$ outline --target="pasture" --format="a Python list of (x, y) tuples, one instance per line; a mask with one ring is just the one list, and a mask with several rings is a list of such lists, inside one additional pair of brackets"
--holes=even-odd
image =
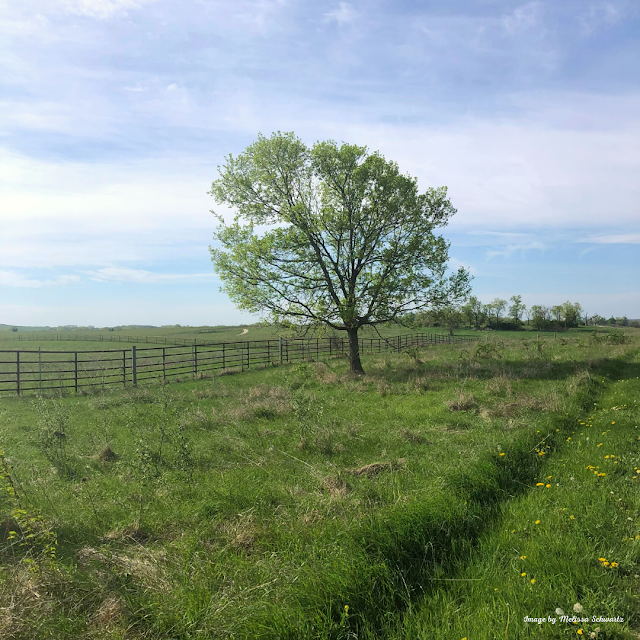
[[(364, 355), (365, 378), (350, 377), (346, 360), (339, 357), (185, 381), (44, 397), (0, 399), (0, 435), (3, 483), (0, 514), (0, 635), (12, 638), (206, 639), (210, 638), (457, 639), (590, 637), (633, 638), (639, 627), (640, 547), (640, 338), (632, 332), (621, 338), (572, 331), (562, 336), (492, 336), (476, 344), (435, 346)], [(556, 608), (574, 616), (575, 604), (590, 621), (560, 621)], [(557, 617), (556, 623), (525, 622), (525, 618)], [(625, 621), (590, 623), (591, 615)]]

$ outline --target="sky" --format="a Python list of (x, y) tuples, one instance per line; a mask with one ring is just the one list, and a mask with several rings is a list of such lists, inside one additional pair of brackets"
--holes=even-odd
[(238, 155), (262, 133), (293, 131), (307, 144), (326, 139), (363, 145), (398, 163), (401, 171), (417, 177), (420, 190), (445, 185), (457, 213), (441, 232), (450, 242), (450, 266), (471, 269), (474, 294), (484, 301), (520, 294), (527, 305), (578, 302), (592, 315), (640, 317), (640, 4), (635, 0), (579, 0), (515, 2), (504, 0), (376, 0), (359, 2), (283, 0), (0, 0), (0, 323), (22, 325), (233, 324), (258, 320), (238, 310), (220, 288), (208, 251), (216, 221), (210, 210), (232, 216), (207, 193), (227, 154)]

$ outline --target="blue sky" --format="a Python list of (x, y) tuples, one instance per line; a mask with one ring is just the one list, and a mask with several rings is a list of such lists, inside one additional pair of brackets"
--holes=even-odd
[(443, 233), (451, 241), (451, 266), (466, 265), (474, 275), (474, 292), (484, 301), (520, 293), (527, 304), (578, 301), (591, 313), (640, 318), (640, 9), (636, 0), (510, 2), (503, 0), (447, 1), (304, 2), (293, 0), (174, 0), (0, 0), (0, 324), (229, 324), (255, 320), (237, 310), (220, 289), (208, 253), (215, 221), (209, 209), (221, 210), (207, 193), (225, 156), (241, 152), (260, 132), (293, 131), (307, 143), (328, 139), (368, 145), (417, 178), (421, 189), (446, 184), (457, 213)]

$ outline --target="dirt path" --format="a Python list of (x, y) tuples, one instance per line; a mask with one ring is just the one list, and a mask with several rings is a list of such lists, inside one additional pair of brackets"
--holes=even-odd
[(240, 334), (237, 334), (238, 336), (247, 334), (249, 330), (245, 328)]

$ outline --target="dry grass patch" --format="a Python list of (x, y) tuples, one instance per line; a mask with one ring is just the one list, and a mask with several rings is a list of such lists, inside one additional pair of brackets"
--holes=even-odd
[(113, 631), (115, 627), (121, 627), (123, 620), (127, 613), (127, 607), (124, 601), (118, 595), (111, 594), (102, 602), (92, 617), (89, 627), (98, 631)]
[(492, 395), (496, 395), (502, 397), (509, 397), (513, 396), (513, 390), (510, 378), (504, 375), (500, 375), (492, 378), (486, 383), (485, 388), (487, 392)]
[(358, 468), (357, 469), (347, 470), (347, 473), (357, 476), (373, 477), (384, 471), (396, 470), (404, 467), (406, 460), (403, 458), (399, 458), (397, 463), (389, 462), (377, 462), (368, 464)]
[(448, 408), (453, 412), (462, 411), (471, 411), (477, 408), (478, 404), (473, 394), (471, 393), (467, 394), (462, 391), (458, 391), (457, 396), (452, 400), (446, 403)]
[(399, 433), (410, 443), (414, 445), (429, 444), (433, 444), (422, 434), (405, 428), (401, 429)]
[(328, 491), (332, 499), (340, 499), (345, 497), (352, 491), (352, 487), (339, 476), (330, 476), (323, 479), (322, 483), (324, 488)]
[(103, 465), (117, 460), (119, 456), (112, 450), (109, 444), (106, 444), (103, 448), (98, 454), (98, 459)]
[(429, 390), (432, 387), (430, 379), (426, 376), (420, 376), (414, 378), (407, 383), (407, 391), (410, 393), (415, 393), (422, 394)]
[(258, 536), (257, 526), (254, 517), (252, 513), (240, 514), (235, 522), (227, 521), (221, 525), (221, 532), (230, 546), (238, 551), (248, 554), (253, 552)]
[(337, 384), (340, 380), (340, 376), (332, 370), (326, 363), (322, 362), (316, 362), (312, 364), (317, 381), (326, 384)]
[(248, 390), (245, 396), (236, 404), (224, 407), (220, 413), (214, 411), (214, 415), (217, 421), (227, 419), (239, 422), (259, 418), (274, 419), (290, 413), (293, 409), (289, 391), (283, 387), (263, 384)]

